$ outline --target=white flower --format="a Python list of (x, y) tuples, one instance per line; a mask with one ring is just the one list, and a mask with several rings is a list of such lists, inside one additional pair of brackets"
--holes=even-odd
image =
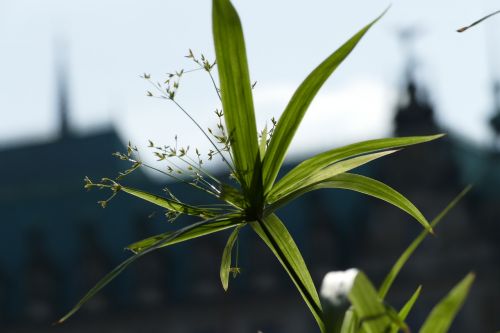
[(348, 295), (352, 287), (359, 270), (352, 268), (345, 271), (333, 271), (326, 274), (323, 280), (320, 291), (320, 296), (326, 301), (330, 303), (335, 306), (339, 306), (345, 303)]

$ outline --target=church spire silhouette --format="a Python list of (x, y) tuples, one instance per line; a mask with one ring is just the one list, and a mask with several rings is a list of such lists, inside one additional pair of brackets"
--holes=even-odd
[(434, 134), (438, 132), (438, 127), (435, 122), (434, 115), (434, 110), (425, 93), (422, 92), (417, 83), (416, 74), (416, 70), (418, 63), (416, 58), (414, 44), (421, 31), (414, 27), (402, 28), (398, 33), (399, 40), (404, 52), (406, 60), (404, 71), (404, 86), (394, 120), (395, 130), (395, 134), (399, 136)]
[(58, 122), (59, 138), (64, 139), (71, 136), (71, 131), (69, 123), (69, 114), (70, 110), (69, 105), (67, 64), (67, 48), (65, 44), (61, 42), (57, 42), (55, 47), (56, 57), (55, 70), (56, 68), (56, 103)]
[(490, 119), (490, 124), (494, 132), (495, 138), (495, 142), (496, 140), (497, 142), (500, 137), (500, 80), (498, 80), (494, 83), (493, 87), (494, 101), (493, 107), (494, 105), (494, 113), (492, 117)]

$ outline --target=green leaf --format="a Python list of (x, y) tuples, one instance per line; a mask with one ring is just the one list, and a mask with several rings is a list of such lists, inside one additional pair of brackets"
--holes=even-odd
[(192, 206), (156, 195), (140, 190), (119, 185), (120, 190), (133, 196), (137, 197), (161, 207), (171, 211), (200, 217), (204, 218), (213, 217), (218, 215), (221, 213), (219, 211), (212, 209), (200, 208)]
[(423, 286), (419, 286), (408, 301), (405, 304), (402, 308), (399, 313), (399, 315), (402, 320), (406, 320), (406, 319), (410, 312), (420, 295)]
[(334, 188), (352, 190), (381, 199), (401, 209), (413, 217), (430, 232), (432, 232), (432, 228), (420, 211), (407, 199), (401, 194), (387, 185), (371, 178), (355, 174), (347, 173), (343, 173), (330, 178), (320, 183), (315, 184), (302, 188), (279, 200), (268, 207), (268, 211), (273, 211), (279, 207), (299, 196), (307, 192), (323, 188)]
[(366, 141), (361, 142), (333, 149), (319, 154), (301, 163), (289, 172), (274, 185), (270, 193), (276, 193), (280, 192), (305, 178), (311, 174), (328, 166), (339, 161), (361, 155), (388, 149), (392, 149), (399, 148), (422, 143), (434, 140), (443, 136), (442, 133), (437, 135), (379, 139)]
[[(324, 318), (328, 333), (338, 333), (343, 329), (348, 331), (355, 327), (364, 332), (371, 329), (375, 331), (380, 328), (380, 321), (387, 322), (387, 318), (404, 331), (408, 333), (408, 327), (394, 309), (384, 304), (377, 294), (374, 288), (365, 276), (356, 269), (350, 269), (345, 271), (328, 272), (324, 277), (320, 293), (323, 304)], [(351, 308), (354, 312), (355, 316), (351, 315), (347, 316), (348, 308), (352, 304)], [(392, 327), (392, 324), (384, 323), (383, 327)]]
[(231, 256), (232, 250), (237, 239), (241, 226), (238, 226), (231, 234), (228, 239), (225, 247), (223, 251), (220, 270), (220, 277), (224, 290), (226, 291), (228, 290), (230, 270), (231, 270)]
[[(163, 243), (161, 247), (164, 247), (196, 238), (231, 228), (235, 227), (238, 223), (242, 223), (242, 221), (235, 218), (218, 219), (218, 222), (199, 226), (199, 227), (188, 231), (177, 237), (169, 241)], [(142, 252), (158, 242), (168, 239), (178, 231), (170, 231), (147, 238), (134, 243), (126, 247), (126, 249), (130, 250), (136, 254)]]
[(103, 278), (91, 289), (87, 293), (72, 309), (54, 324), (61, 324), (71, 317), (73, 315), (88, 301), (103, 288), (125, 269), (129, 265), (141, 256), (142, 256), (142, 253), (133, 256), (124, 261), (120, 264)]
[(301, 84), (295, 92), (280, 118), (278, 122), (268, 148), (263, 164), (263, 169), (264, 189), (266, 194), (270, 190), (281, 166), (285, 157), (286, 152), (309, 106), (319, 90), (325, 82), (343, 61), (347, 57), (371, 26), (377, 22), (385, 12), (367, 25), (340, 47), (309, 74), (309, 75)]
[(470, 288), (474, 280), (475, 276), (473, 273), (469, 273), (466, 277), (455, 286), (433, 309), (425, 321), (419, 332), (422, 333), (446, 333), (451, 325), (455, 317), (462, 306), (468, 294)]
[(277, 216), (273, 214), (266, 217), (263, 221), (259, 221), (250, 223), (253, 229), (262, 239), (275, 255), (286, 271), (299, 291), (312, 313), (320, 328), (321, 332), (326, 332), (322, 318), (322, 310), (318, 294), (306, 265), (298, 248), (289, 232)]
[(220, 199), (235, 207), (239, 209), (244, 209), (246, 205), (246, 202), (244, 197), (242, 193), (237, 189), (233, 187), (226, 184), (222, 184), (220, 188), (220, 190), (219, 199)]
[(358, 331), (356, 326), (358, 326), (356, 324), (358, 320), (353, 308), (351, 307), (345, 314), (342, 324), (341, 328), (340, 333), (357, 333)]
[[(391, 329), (396, 326), (397, 330), (401, 330), (405, 333), (410, 333), (410, 330), (408, 326), (405, 322), (399, 315), (394, 308), (391, 307), (386, 304), (386, 308), (387, 314), (390, 320), (392, 321), (391, 328)], [(388, 332), (390, 331), (385, 330)]]
[[(426, 237), (428, 235), (428, 231), (424, 229), (419, 235), (407, 248), (401, 255), (393, 266), (381, 285), (379, 289), (379, 294), (381, 298), (384, 298), (401, 270), (413, 253), (418, 247)], [(436, 227), (437, 225), (458, 202), (471, 190), (472, 186), (470, 184), (456, 196), (436, 217), (432, 220), (430, 224), (432, 228)]]
[[(205, 228), (211, 224), (217, 224), (221, 219), (225, 219), (225, 217), (218, 217), (212, 219), (200, 221), (192, 224), (174, 232), (167, 237), (161, 239), (134, 255), (125, 260), (103, 278), (91, 289), (83, 297), (69, 312), (56, 322), (57, 324), (61, 324), (69, 318), (75, 313), (88, 301), (110, 282), (132, 263), (144, 255), (160, 248), (182, 236), (194, 230), (201, 228)], [(235, 224), (240, 223), (239, 219)]]
[(387, 328), (391, 325), (391, 320), (387, 313), (386, 308), (382, 301), (377, 294), (375, 289), (364, 273), (360, 272), (359, 271), (348, 294), (348, 297), (352, 305), (360, 326), (368, 333), (375, 333), (386, 332)]
[[(409, 313), (413, 307), (416, 301), (420, 295), (422, 287), (420, 285), (417, 289), (399, 312), (398, 316), (400, 320), (404, 322), (406, 319)], [(391, 328), (391, 329), (390, 333), (397, 333), (401, 328), (402, 327), (395, 324), (393, 324)], [(408, 328), (406, 327), (406, 328), (408, 332)]]
[(261, 170), (261, 163), (259, 155), (257, 132), (251, 86), (244, 40), (241, 24), (237, 13), (229, 0), (213, 0), (213, 9), (212, 14), (214, 43), (220, 83), (220, 88), (225, 121), (231, 142), (231, 147), (238, 178), (244, 190), (254, 190), (262, 187)]
[(391, 150), (358, 156), (340, 161), (315, 172), (311, 173), (302, 180), (290, 185), (289, 187), (285, 188), (278, 192), (271, 191), (269, 194), (268, 201), (271, 204), (282, 197), (293, 193), (293, 191), (299, 191), (312, 185), (323, 182), (339, 174), (341, 174), (377, 159), (396, 152), (396, 150)]

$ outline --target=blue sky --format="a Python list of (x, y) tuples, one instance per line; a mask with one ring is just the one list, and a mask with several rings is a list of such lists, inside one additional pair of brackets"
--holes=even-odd
[[(113, 123), (122, 138), (143, 147), (149, 138), (159, 143), (169, 144), (177, 133), (181, 143), (204, 148), (206, 144), (194, 126), (170, 103), (144, 97), (149, 85), (138, 77), (144, 71), (161, 80), (168, 71), (194, 68), (184, 57), (189, 48), (213, 58), (210, 19), (210, 1), (123, 0), (119, 1), (5, 0), (0, 3), (0, 88), (0, 148), (19, 141), (42, 141), (53, 136), (58, 127), (55, 109), (55, 43), (63, 39), (67, 45), (68, 68), (72, 126), (80, 133)], [(415, 55), (419, 62), (418, 75), (436, 106), (438, 120), (448, 129), (478, 143), (489, 143), (492, 137), (486, 122), (491, 113), (491, 78), (500, 76), (499, 49), (500, 17), (491, 19), (463, 34), (456, 33), (455, 29), (469, 23), (498, 8), (498, 1), (448, 0), (394, 1), (386, 16), (370, 32), (324, 87), (311, 107), (292, 146), (292, 153), (299, 154), (353, 141), (390, 135), (390, 123), (402, 77), (404, 54), (396, 37), (398, 29), (415, 25), (422, 32), (415, 43)], [(390, 4), (387, 0), (353, 0), (344, 2), (319, 0), (299, 1), (239, 1), (233, 1), (243, 22), (252, 79), (257, 81), (255, 100), (260, 128), (272, 116), (278, 117), (295, 88), (312, 69), (337, 47)], [(217, 101), (208, 79), (202, 72), (185, 76), (178, 99), (205, 127), (216, 123), (213, 114)]]

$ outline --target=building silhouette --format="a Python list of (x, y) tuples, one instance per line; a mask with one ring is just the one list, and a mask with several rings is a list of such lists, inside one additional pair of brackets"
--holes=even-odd
[[(136, 240), (174, 228), (182, 220), (169, 225), (160, 209), (133, 198), (119, 195), (104, 211), (94, 203), (107, 194), (97, 191), (83, 191), (83, 176), (98, 179), (104, 176), (115, 176), (128, 166), (110, 154), (127, 149), (112, 127), (83, 135), (74, 134), (68, 122), (69, 105), (65, 72), (60, 68), (58, 83), (60, 134), (56, 140), (6, 148), (0, 151), (0, 326), (1, 332), (50, 332), (57, 330), (68, 332), (176, 332), (185, 333), (236, 332), (317, 332), (315, 325), (300, 297), (274, 257), (253, 234), (242, 232), (240, 239), (241, 276), (230, 282), (230, 291), (224, 294), (218, 279), (220, 258), (227, 234), (204, 237), (146, 256), (114, 281), (63, 326), (52, 328), (50, 324), (69, 309), (90, 287), (127, 256), (123, 248)], [(444, 139), (408, 149), (362, 168), (359, 172), (386, 182), (406, 195), (429, 217), (435, 216), (466, 184), (475, 183), (474, 189), (449, 215), (437, 229), (438, 236), (427, 240), (404, 269), (389, 297), (391, 303), (401, 305), (419, 284), (424, 284), (423, 294), (409, 320), (411, 327), (418, 327), (435, 303), (470, 270), (476, 271), (477, 279), (464, 309), (453, 328), (454, 332), (491, 331), (500, 327), (500, 265), (500, 208), (500, 155), (497, 144), (490, 147), (476, 147), (457, 136), (449, 135)], [(395, 208), (355, 193), (338, 190), (324, 190), (309, 194), (278, 213), (287, 223), (308, 264), (314, 280), (318, 285), (326, 272), (355, 266), (362, 268), (377, 284), (381, 281), (399, 255), (422, 228)], [(398, 136), (432, 134), (444, 131), (435, 120), (433, 107), (413, 77), (407, 73), (394, 119), (395, 131)], [(139, 170), (125, 179), (128, 185), (160, 194), (163, 184), (152, 180)], [(498, 83), (495, 90), (497, 104), (491, 123), (498, 141), (500, 109)], [(175, 193), (185, 194), (189, 189), (176, 184), (169, 184)]]

